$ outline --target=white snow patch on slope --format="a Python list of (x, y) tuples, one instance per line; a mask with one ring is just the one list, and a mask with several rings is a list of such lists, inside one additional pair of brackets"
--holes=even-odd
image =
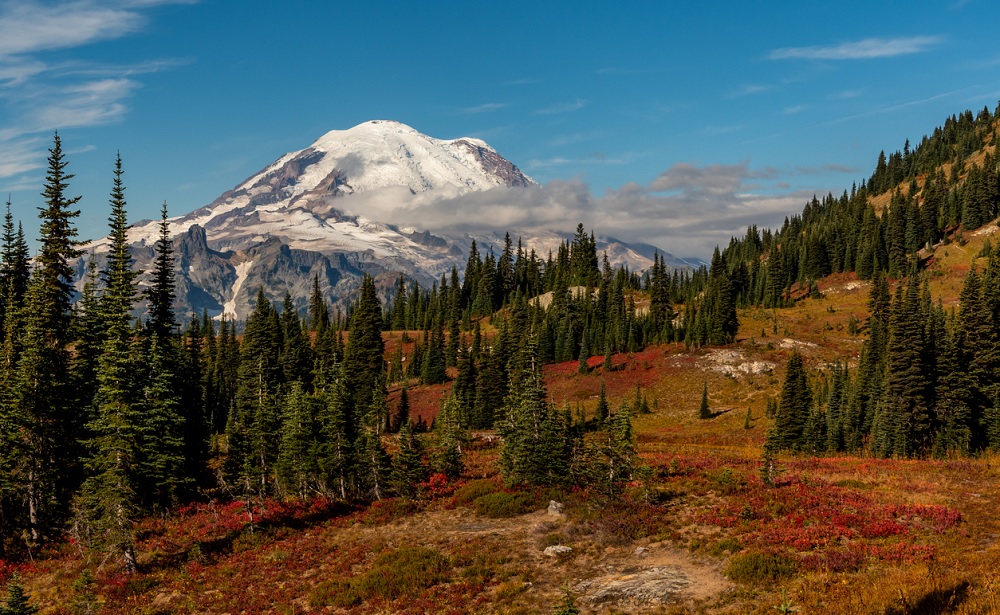
[(223, 315), (230, 319), (234, 320), (238, 318), (236, 309), (237, 299), (244, 283), (248, 276), (249, 271), (253, 263), (251, 259), (235, 266), (235, 269), (237, 277), (233, 287), (232, 296), (224, 305), (222, 313), (217, 319), (221, 319)]

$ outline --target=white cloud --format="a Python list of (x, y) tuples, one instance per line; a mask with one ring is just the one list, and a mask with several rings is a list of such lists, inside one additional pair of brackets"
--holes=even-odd
[(36, 0), (0, 0), (0, 150), (0, 178), (13, 178), (10, 183), (19, 184), (20, 175), (40, 168), (46, 151), (39, 142), (51, 138), (51, 132), (61, 128), (95, 126), (120, 121), (128, 111), (127, 100), (141, 85), (134, 76), (170, 69), (190, 61), (165, 58), (142, 61), (127, 65), (113, 65), (78, 62), (49, 63), (43, 57), (46, 52), (85, 46), (134, 34), (142, 30), (149, 21), (142, 11), (155, 5), (188, 3), (192, 0), (75, 0), (51, 2)]
[(498, 110), (506, 107), (507, 103), (485, 103), (479, 105), (462, 109), (462, 112), (468, 114), (476, 114), (485, 113)]
[(85, 1), (66, 2), (56, 4), (19, 0), (0, 5), (0, 57), (25, 54), (41, 51), (76, 47), (100, 40), (117, 38), (137, 30), (144, 24), (144, 17), (136, 12), (95, 2)]
[(746, 96), (750, 96), (766, 92), (772, 88), (770, 86), (758, 84), (748, 84), (742, 86), (729, 94), (728, 98), (736, 98)]
[[(341, 204), (345, 210), (375, 219), (388, 219), (401, 226), (410, 226), (447, 234), (476, 234), (499, 228), (518, 232), (571, 231), (579, 221), (600, 233), (627, 241), (653, 244), (676, 255), (709, 258), (715, 245), (726, 245), (731, 237), (744, 235), (747, 226), (778, 227), (788, 215), (800, 212), (804, 203), (813, 196), (813, 191), (794, 192), (775, 180), (782, 174), (776, 169), (751, 169), (747, 163), (702, 165), (679, 163), (662, 172), (647, 188), (633, 182), (595, 197), (582, 181), (553, 181), (544, 185), (518, 189), (499, 188), (448, 199), (436, 198), (431, 194), (415, 199), (383, 191), (373, 194), (352, 195)], [(762, 179), (770, 182), (766, 187), (756, 184)]]
[(773, 50), (766, 56), (772, 60), (795, 59), (828, 60), (853, 60), (892, 57), (920, 53), (941, 42), (942, 38), (938, 36), (916, 36), (912, 37), (886, 38), (869, 38), (857, 41), (840, 43), (835, 45), (781, 48)]

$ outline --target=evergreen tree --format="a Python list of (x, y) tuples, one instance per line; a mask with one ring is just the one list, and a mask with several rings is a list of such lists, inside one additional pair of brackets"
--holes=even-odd
[(280, 443), (275, 464), (275, 470), (280, 488), (283, 493), (295, 495), (300, 499), (305, 499), (315, 486), (318, 473), (316, 462), (314, 442), (315, 427), (314, 422), (313, 398), (305, 392), (301, 381), (292, 381), (283, 399), (282, 422), (280, 433)]
[(606, 383), (602, 380), (598, 401), (595, 410), (595, 418), (599, 424), (604, 424), (610, 416), (610, 405), (607, 398), (606, 387)]
[(361, 493), (369, 500), (380, 500), (393, 494), (390, 477), (392, 466), (392, 459), (386, 451), (382, 441), (384, 418), (388, 411), (385, 399), (384, 387), (374, 387), (372, 394), (372, 398), (365, 412), (355, 448), (358, 456), (357, 464)]
[(634, 433), (631, 422), (631, 415), (627, 404), (623, 403), (607, 423), (602, 437), (600, 450), (602, 461), (602, 468), (600, 485), (605, 494), (614, 497), (620, 495), (625, 483), (632, 479), (637, 452)]
[(503, 419), (497, 427), (503, 441), (499, 462), (501, 474), (508, 484), (551, 485), (563, 484), (567, 481), (570, 449), (566, 430), (559, 412), (545, 400), (546, 395), (537, 359), (537, 343), (531, 337), (520, 352), (515, 367), (512, 371), (508, 395), (502, 410)]
[(316, 419), (318, 436), (315, 447), (315, 453), (317, 468), (324, 490), (343, 500), (348, 499), (353, 479), (355, 454), (348, 419), (348, 409), (351, 400), (341, 369), (327, 390), (323, 391), (318, 402)]
[(144, 478), (141, 468), (144, 441), (142, 409), (136, 379), (139, 365), (131, 325), (131, 312), (137, 293), (135, 278), (128, 246), (122, 164), (120, 154), (116, 160), (111, 201), (109, 251), (104, 275), (105, 291), (101, 299), (101, 309), (105, 335), (97, 368), (98, 387), (96, 395), (97, 417), (87, 426), (94, 436), (90, 443), (91, 455), (86, 464), (90, 475), (83, 485), (77, 507), (98, 546), (120, 555), (127, 572), (136, 572), (136, 564), (134, 527), (140, 506), (139, 486)]
[(709, 406), (707, 386), (707, 379), (706, 379), (703, 386), (703, 390), (699, 410), (699, 419), (709, 419), (713, 416)]
[(777, 449), (786, 449), (801, 450), (806, 448), (805, 434), (806, 424), (809, 418), (812, 404), (812, 397), (801, 356), (794, 352), (786, 367), (786, 374), (779, 401), (773, 428), (774, 443)]
[(57, 132), (49, 156), (44, 191), (45, 205), (39, 208), (41, 223), (40, 246), (26, 297), (25, 318), (13, 400), (18, 409), (16, 428), (18, 447), (21, 453), (17, 461), (18, 490), (24, 494), (31, 541), (39, 541), (49, 529), (61, 525), (67, 511), (66, 506), (81, 480), (80, 461), (82, 454), (76, 439), (83, 429), (83, 417), (74, 406), (74, 394), (69, 390), (70, 356), (67, 346), (71, 340), (72, 260), (80, 255), (73, 221), (80, 211), (71, 209), (81, 198), (67, 196), (68, 182), (73, 176), (65, 172), (66, 164)]
[(7, 593), (4, 606), (0, 608), (0, 615), (33, 615), (38, 612), (38, 607), (30, 602), (30, 597), (25, 590), (18, 575), (16, 573), (7, 584)]
[(240, 357), (234, 413), (230, 415), (226, 430), (228, 446), (228, 453), (224, 468), (224, 477), (229, 486), (247, 497), (267, 492), (268, 481), (277, 452), (280, 426), (280, 414), (278, 410), (278, 389), (281, 382), (280, 349), (280, 328), (275, 311), (260, 289), (254, 311), (248, 317), (240, 350)]
[(371, 402), (374, 390), (385, 386), (384, 344), (381, 334), (382, 317), (381, 306), (376, 293), (374, 279), (366, 275), (362, 282), (360, 299), (351, 316), (350, 327), (344, 361), (344, 373), (347, 380), (347, 389), (352, 391), (353, 401), (351, 408), (357, 408), (360, 414)]
[(468, 434), (462, 424), (460, 417), (460, 407), (457, 398), (453, 394), (444, 401), (434, 424), (434, 429), (437, 440), (432, 461), (434, 470), (443, 474), (450, 479), (458, 478), (464, 469), (463, 456), (463, 445), (468, 441)]
[(148, 302), (148, 314), (147, 327), (150, 334), (163, 340), (167, 339), (175, 332), (177, 325), (173, 305), (175, 297), (175, 280), (173, 250), (167, 218), (167, 206), (165, 201), (161, 208), (161, 220), (159, 226), (159, 237), (155, 246), (156, 256), (154, 263), (152, 284), (146, 292), (146, 298)]
[(422, 447), (413, 433), (411, 426), (408, 422), (401, 426), (398, 437), (399, 441), (399, 450), (393, 458), (391, 475), (389, 479), (393, 490), (397, 495), (409, 499), (415, 499), (419, 494), (419, 485), (428, 479), (428, 470), (422, 459)]

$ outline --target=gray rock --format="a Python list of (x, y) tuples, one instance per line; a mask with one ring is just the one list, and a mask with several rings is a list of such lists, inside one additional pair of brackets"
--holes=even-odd
[(548, 506), (547, 514), (550, 516), (563, 516), (564, 504), (551, 500)]
[(574, 550), (572, 548), (564, 545), (554, 545), (546, 548), (543, 552), (545, 556), (552, 557), (557, 557), (566, 554), (570, 553)]

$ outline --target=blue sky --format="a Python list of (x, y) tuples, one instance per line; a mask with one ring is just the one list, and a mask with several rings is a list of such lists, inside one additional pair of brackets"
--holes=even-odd
[(558, 221), (571, 231), (578, 220), (624, 239), (650, 241), (675, 254), (703, 256), (750, 223), (774, 226), (814, 194), (839, 193), (870, 173), (880, 149), (899, 150), (907, 137), (914, 143), (953, 113), (996, 106), (1000, 96), (1000, 53), (995, 44), (1000, 5), (984, 0), (894, 3), (724, 2), (503, 2), (305, 2), (125, 0), (31, 1), (0, 2), (0, 192), (10, 194), (28, 235), (35, 237), (46, 151), (57, 128), (69, 153), (72, 193), (83, 195), (79, 231), (85, 239), (104, 235), (115, 151), (122, 150), (131, 219), (154, 218), (163, 200), (176, 216), (204, 205), (288, 151), (304, 148), (325, 132), (373, 119), (395, 119), (437, 138), (481, 137), (548, 189), (548, 199), (566, 200)]

